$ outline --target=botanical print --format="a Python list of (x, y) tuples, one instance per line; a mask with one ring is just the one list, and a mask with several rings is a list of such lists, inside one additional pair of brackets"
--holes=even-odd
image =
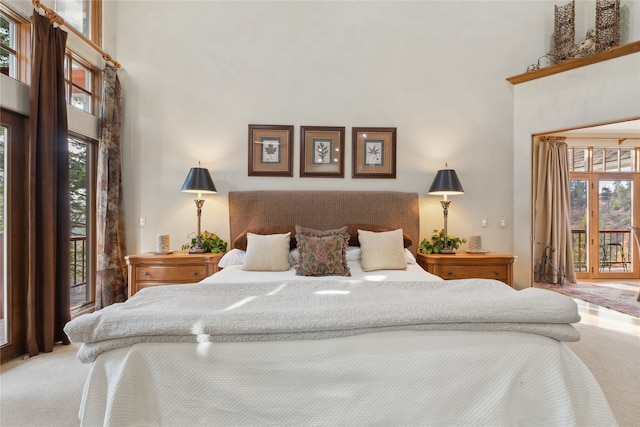
[(384, 140), (365, 140), (364, 143), (365, 156), (364, 157), (364, 164), (371, 166), (382, 166), (384, 163)]
[(261, 163), (274, 164), (281, 164), (281, 139), (276, 137), (262, 137), (261, 140), (262, 147), (261, 154)]
[(332, 162), (331, 154), (333, 141), (331, 139), (323, 138), (313, 138), (313, 164), (331, 164)]

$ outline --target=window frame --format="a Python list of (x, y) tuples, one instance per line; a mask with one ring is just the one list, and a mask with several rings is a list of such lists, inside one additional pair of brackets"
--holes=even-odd
[(15, 49), (16, 65), (16, 76), (12, 78), (28, 85), (30, 84), (30, 72), (31, 66), (30, 62), (31, 54), (31, 26), (30, 21), (25, 18), (8, 7), (4, 3), (0, 3), (0, 12), (4, 17), (15, 25), (15, 41), (16, 45)]
[[(85, 37), (100, 47), (102, 47), (102, 0), (83, 0), (84, 3), (89, 5), (89, 15), (87, 19), (89, 26), (89, 35), (86, 34), (80, 29), (71, 24), (68, 20), (65, 20), (65, 24), (73, 28)], [(66, 19), (64, 17), (56, 8), (55, 1), (50, 9), (54, 10), (62, 19)]]
[(87, 192), (86, 196), (87, 200), (86, 227), (86, 256), (87, 260), (86, 269), (86, 285), (89, 292), (89, 298), (84, 304), (70, 308), (72, 318), (82, 314), (94, 311), (95, 307), (96, 288), (97, 248), (97, 234), (96, 221), (97, 199), (97, 171), (98, 141), (94, 139), (73, 131), (68, 131), (68, 138), (79, 140), (87, 145), (87, 161), (86, 170), (87, 180), (86, 184)]
[[(64, 72), (65, 86), (65, 95), (67, 104), (98, 117), (101, 99), (101, 94), (102, 74), (100, 70), (70, 49), (67, 49), (65, 53), (65, 68)], [(72, 75), (74, 62), (87, 69), (90, 73), (90, 80), (92, 87), (91, 91), (74, 84)], [(89, 112), (72, 104), (72, 88), (75, 88), (89, 95)]]

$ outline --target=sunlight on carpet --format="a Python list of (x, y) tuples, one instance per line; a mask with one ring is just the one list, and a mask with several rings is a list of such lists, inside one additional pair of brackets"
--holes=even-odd
[(533, 285), (539, 288), (546, 289), (561, 293), (572, 297), (608, 308), (640, 318), (640, 301), (637, 300), (640, 289), (637, 285), (621, 283), (607, 283), (606, 286), (588, 283), (575, 283), (577, 284), (566, 283), (562, 285), (541, 283), (537, 283)]

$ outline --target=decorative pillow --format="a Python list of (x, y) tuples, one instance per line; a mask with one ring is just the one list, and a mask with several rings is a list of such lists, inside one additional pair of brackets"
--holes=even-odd
[(346, 257), (346, 252), (349, 236), (346, 232), (337, 230), (322, 231), (306, 229), (308, 231), (300, 231), (296, 234), (297, 246), (299, 257), (298, 264), (296, 268), (296, 274), (304, 276), (326, 276), (330, 275), (351, 276)]
[(266, 235), (247, 233), (247, 248), (243, 263), (243, 269), (251, 271), (284, 271), (289, 270), (290, 266), (288, 259), (289, 253), (290, 237), (291, 233)]
[[(262, 235), (283, 234), (289, 232), (292, 236), (295, 235), (296, 230), (294, 226), (290, 225), (280, 225), (276, 226), (271, 226), (259, 227), (243, 231), (242, 233), (235, 238), (232, 244), (232, 248), (243, 250), (247, 251), (247, 234), (249, 233)], [(290, 247), (291, 249), (295, 248), (296, 244), (295, 239), (290, 239)]]
[(218, 267), (225, 268), (234, 265), (241, 265), (243, 264), (246, 253), (244, 250), (234, 249), (230, 249), (232, 250), (228, 251), (223, 255), (218, 264)]
[(310, 233), (318, 236), (327, 235), (333, 233), (347, 233), (347, 225), (337, 229), (321, 230), (312, 229), (307, 227), (304, 227), (299, 225), (295, 225), (295, 233), (303, 233), (301, 232)]
[(362, 253), (361, 258), (362, 271), (389, 270), (397, 270), (406, 269), (407, 263), (403, 242), (402, 229), (383, 232), (374, 232), (363, 230), (358, 230), (358, 236)]
[[(371, 224), (347, 224), (347, 231), (350, 235), (349, 246), (360, 246), (359, 239), (358, 230), (377, 232), (393, 231), (395, 229), (389, 227)], [(406, 248), (410, 247), (413, 243), (411, 238), (407, 233), (402, 232), (403, 242), (403, 247)]]

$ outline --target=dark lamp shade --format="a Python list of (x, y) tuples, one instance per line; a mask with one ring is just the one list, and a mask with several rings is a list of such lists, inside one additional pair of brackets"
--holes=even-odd
[(452, 195), (463, 194), (464, 191), (454, 169), (444, 169), (438, 171), (428, 192), (431, 195)]
[(207, 193), (212, 194), (217, 192), (209, 172), (206, 168), (195, 167), (190, 170), (186, 179), (181, 189), (182, 192), (199, 193)]

